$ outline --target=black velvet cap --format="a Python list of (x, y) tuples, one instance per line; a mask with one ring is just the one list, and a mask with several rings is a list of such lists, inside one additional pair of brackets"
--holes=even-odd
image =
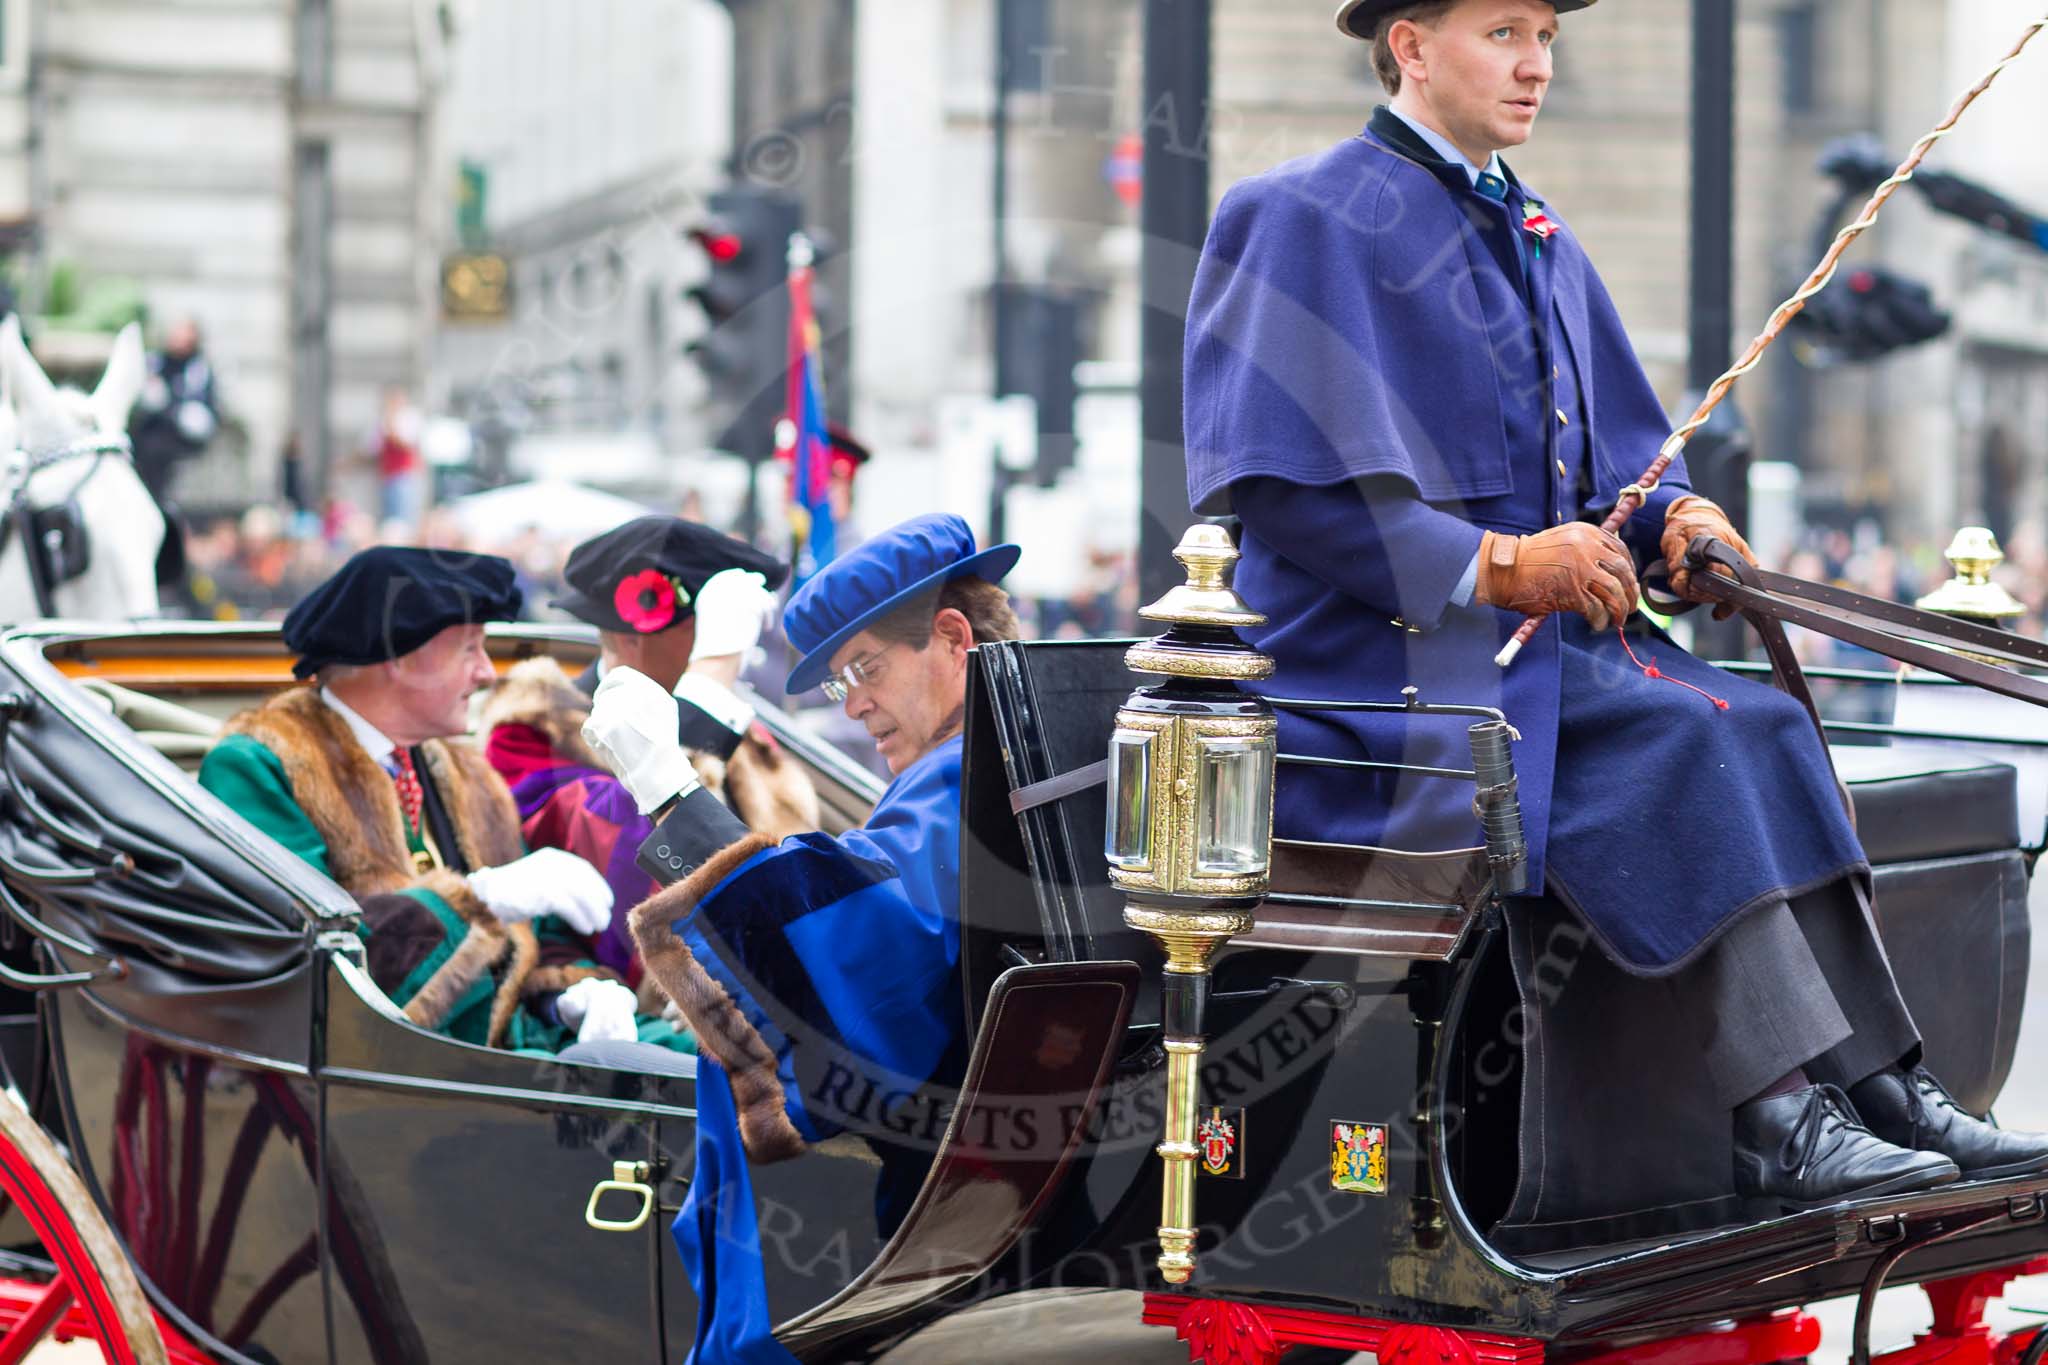
[(738, 569), (762, 574), (768, 590), (778, 589), (788, 576), (788, 567), (763, 551), (702, 525), (671, 516), (652, 515), (634, 519), (574, 548), (563, 571), (569, 590), (551, 604), (602, 630), (651, 635), (692, 617), (695, 597), (709, 578), (725, 570)]
[(370, 664), (396, 658), (419, 648), (448, 626), (515, 619), (523, 600), (511, 562), (496, 556), (395, 546), (374, 546), (359, 552), (297, 604), (283, 621), (283, 641), (299, 656), (293, 672), (302, 679), (331, 664)]

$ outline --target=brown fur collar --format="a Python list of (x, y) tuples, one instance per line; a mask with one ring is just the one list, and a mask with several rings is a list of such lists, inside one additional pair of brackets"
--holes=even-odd
[(745, 737), (724, 768), (724, 797), (730, 808), (756, 833), (777, 841), (802, 833), (817, 831), (821, 825), (820, 805), (813, 783), (801, 764), (762, 730)]
[[(280, 759), (296, 801), (326, 841), (329, 872), (346, 890), (359, 897), (402, 889), (416, 880), (394, 782), (361, 746), (340, 714), (323, 702), (313, 687), (294, 688), (230, 719), (225, 731), (254, 737)], [(423, 779), (432, 783), (448, 811), (460, 846), (457, 851), (471, 868), (501, 865), (523, 855), (517, 810), (508, 789), (479, 752), (465, 742), (436, 739), (422, 745)]]
[(703, 896), (750, 856), (774, 844), (768, 839), (754, 834), (713, 855), (689, 877), (651, 896), (631, 911), (630, 926), (646, 970), (676, 1004), (703, 1049), (728, 1071), (743, 1143), (751, 1161), (772, 1162), (802, 1154), (806, 1145), (788, 1116), (774, 1053), (720, 984), (700, 964), (671, 926), (694, 909)]
[[(326, 842), (330, 876), (357, 899), (419, 886), (435, 893), (472, 927), (465, 940), (404, 1008), (408, 1017), (425, 1027), (435, 1027), (470, 985), (512, 951), (512, 962), (495, 994), (490, 1041), (496, 1043), (524, 989), (538, 950), (528, 926), (502, 926), (459, 874), (447, 868), (415, 873), (394, 783), (355, 738), (346, 721), (309, 686), (288, 690), (230, 719), (225, 731), (254, 737), (280, 759), (294, 798)], [(454, 826), (461, 858), (472, 868), (502, 865), (524, 855), (516, 806), (506, 785), (474, 747), (461, 741), (431, 740), (422, 745), (423, 780), (432, 783)]]

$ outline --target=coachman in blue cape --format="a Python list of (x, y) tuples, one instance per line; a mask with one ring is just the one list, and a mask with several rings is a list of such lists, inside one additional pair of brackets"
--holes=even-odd
[[(1460, 0), (1448, 5), (1365, 0), (1344, 6), (1339, 28), (1374, 45), (1374, 68), (1393, 95), (1358, 136), (1235, 185), (1218, 206), (1190, 301), (1185, 354), (1185, 424), (1191, 509), (1241, 519), (1240, 593), (1271, 622), (1249, 636), (1275, 663), (1272, 696), (1391, 701), (1412, 684), (1425, 700), (1496, 706), (1521, 732), (1515, 755), (1536, 896), (1511, 907), (1529, 943), (1560, 923), (1585, 932), (1628, 979), (1658, 979), (1673, 1002), (1673, 1057), (1699, 1057), (1719, 1111), (1737, 1110), (1734, 1185), (1795, 1204), (1858, 1189), (1913, 1188), (2017, 1161), (2048, 1165), (2048, 1142), (1998, 1133), (1996, 1160), (1958, 1141), (1933, 1158), (1910, 1127), (1872, 1136), (1822, 1083), (1905, 1092), (1919, 1075), (1919, 1036), (1899, 999), (1868, 913), (1869, 872), (1820, 736), (1798, 702), (1694, 659), (1640, 618), (1618, 632), (1594, 599), (1595, 573), (1543, 552), (1581, 542), (1656, 454), (1671, 429), (1599, 277), (1566, 219), (1499, 158), (1528, 137), (1549, 82), (1559, 10), (1543, 0)], [(1276, 836), (1436, 851), (1481, 843), (1468, 789), (1426, 775), (1287, 768), (1276, 796)], [(1464, 767), (1463, 727), (1384, 715), (1281, 713), (1283, 752), (1449, 769)], [(1656, 585), (1673, 570), (1671, 532), (1703, 521), (1737, 544), (1718, 507), (1691, 495), (1681, 460), (1626, 525), (1597, 573), (1632, 606), (1638, 578)], [(1525, 614), (1501, 587), (1537, 564), (1578, 614), (1557, 614), (1506, 672), (1492, 662)], [(1799, 1123), (1831, 1134), (1791, 1167), (1776, 1166), (1765, 1149)], [(1531, 1055), (1529, 1121), (1544, 1123), (1543, 1067)], [(1524, 1196), (1553, 1183), (1558, 1171), (1524, 1168)]]

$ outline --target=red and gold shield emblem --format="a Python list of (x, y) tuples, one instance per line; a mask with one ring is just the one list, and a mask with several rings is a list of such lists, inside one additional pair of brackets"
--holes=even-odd
[(1242, 1178), (1243, 1172), (1240, 1150), (1243, 1131), (1243, 1110), (1212, 1106), (1197, 1128), (1196, 1136), (1201, 1156), (1201, 1169), (1205, 1175), (1227, 1178)]

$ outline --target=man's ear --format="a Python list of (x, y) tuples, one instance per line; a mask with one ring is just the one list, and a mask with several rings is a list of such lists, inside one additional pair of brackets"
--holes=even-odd
[(1388, 31), (1388, 47), (1401, 71), (1404, 84), (1426, 79), (1426, 69), (1422, 64), (1420, 49), (1425, 33), (1424, 27), (1409, 18), (1395, 21)]
[(951, 656), (963, 660), (967, 652), (974, 647), (972, 626), (962, 612), (949, 607), (936, 612), (933, 624), (934, 640), (943, 641)]

